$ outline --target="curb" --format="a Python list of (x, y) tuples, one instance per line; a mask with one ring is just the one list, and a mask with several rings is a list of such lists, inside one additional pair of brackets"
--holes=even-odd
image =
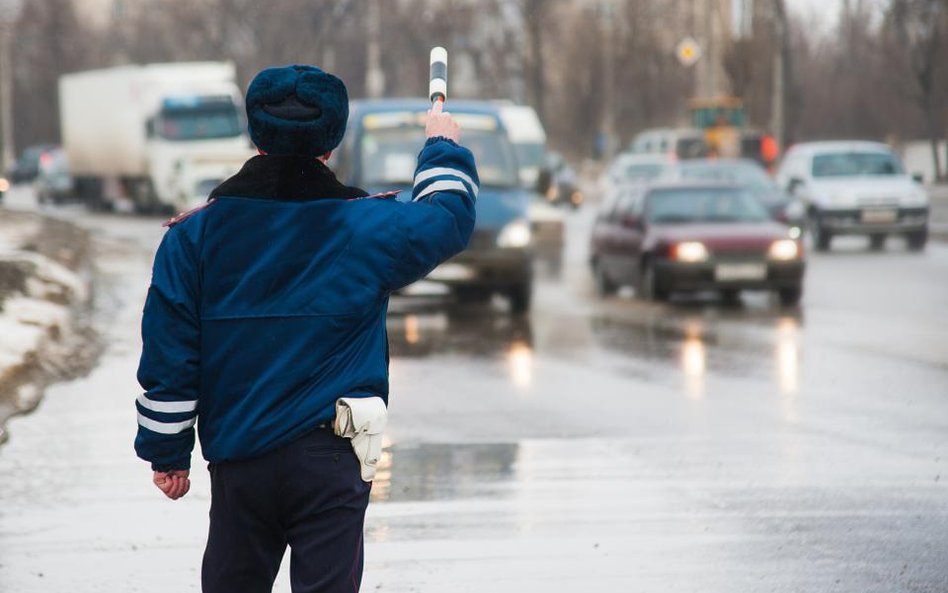
[(3, 425), (9, 417), (33, 411), (41, 401), (45, 388), (55, 382), (82, 376), (92, 368), (101, 350), (90, 323), (94, 272), (90, 237), (88, 232), (68, 222), (34, 213), (0, 210), (0, 332), (4, 336), (0, 343), (0, 445), (9, 437)]

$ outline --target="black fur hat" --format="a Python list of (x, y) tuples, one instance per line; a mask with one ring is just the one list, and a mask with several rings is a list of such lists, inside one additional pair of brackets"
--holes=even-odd
[(320, 156), (332, 150), (341, 143), (348, 119), (348, 95), (344, 83), (338, 78), (315, 67), (306, 65), (266, 68), (255, 76), (247, 91), (246, 102), (250, 136), (257, 147), (268, 154), (282, 154)]

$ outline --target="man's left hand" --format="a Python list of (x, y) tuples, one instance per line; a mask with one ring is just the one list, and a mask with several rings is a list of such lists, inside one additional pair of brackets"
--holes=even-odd
[(153, 483), (171, 500), (176, 500), (184, 496), (190, 490), (189, 470), (173, 470), (168, 472), (154, 471)]

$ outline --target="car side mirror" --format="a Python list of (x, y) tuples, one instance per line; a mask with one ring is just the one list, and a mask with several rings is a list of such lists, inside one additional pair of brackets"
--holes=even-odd
[(642, 219), (638, 216), (634, 214), (626, 214), (621, 217), (620, 221), (622, 225), (627, 228), (640, 229), (642, 228)]
[(539, 171), (535, 188), (538, 193), (542, 196), (546, 195), (552, 185), (553, 175), (551, 169), (544, 167)]
[(799, 178), (791, 178), (787, 187), (787, 192), (791, 194), (791, 195), (795, 195), (799, 189), (799, 188), (803, 186), (804, 184), (803, 180)]
[(155, 118), (153, 117), (147, 120), (145, 125), (146, 131), (146, 138), (155, 138)]
[(912, 175), (912, 179), (916, 182), (920, 184), (924, 184), (924, 178), (923, 174), (919, 173), (913, 173)]

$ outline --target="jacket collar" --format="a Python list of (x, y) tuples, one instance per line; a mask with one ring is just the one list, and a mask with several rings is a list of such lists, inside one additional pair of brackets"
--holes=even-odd
[(368, 193), (358, 188), (345, 186), (337, 180), (332, 171), (322, 162), (312, 157), (291, 155), (257, 155), (248, 160), (238, 173), (226, 180), (211, 192), (209, 201), (219, 197), (235, 197), (265, 199), (283, 201), (310, 201), (322, 199), (341, 199), (363, 197)]

